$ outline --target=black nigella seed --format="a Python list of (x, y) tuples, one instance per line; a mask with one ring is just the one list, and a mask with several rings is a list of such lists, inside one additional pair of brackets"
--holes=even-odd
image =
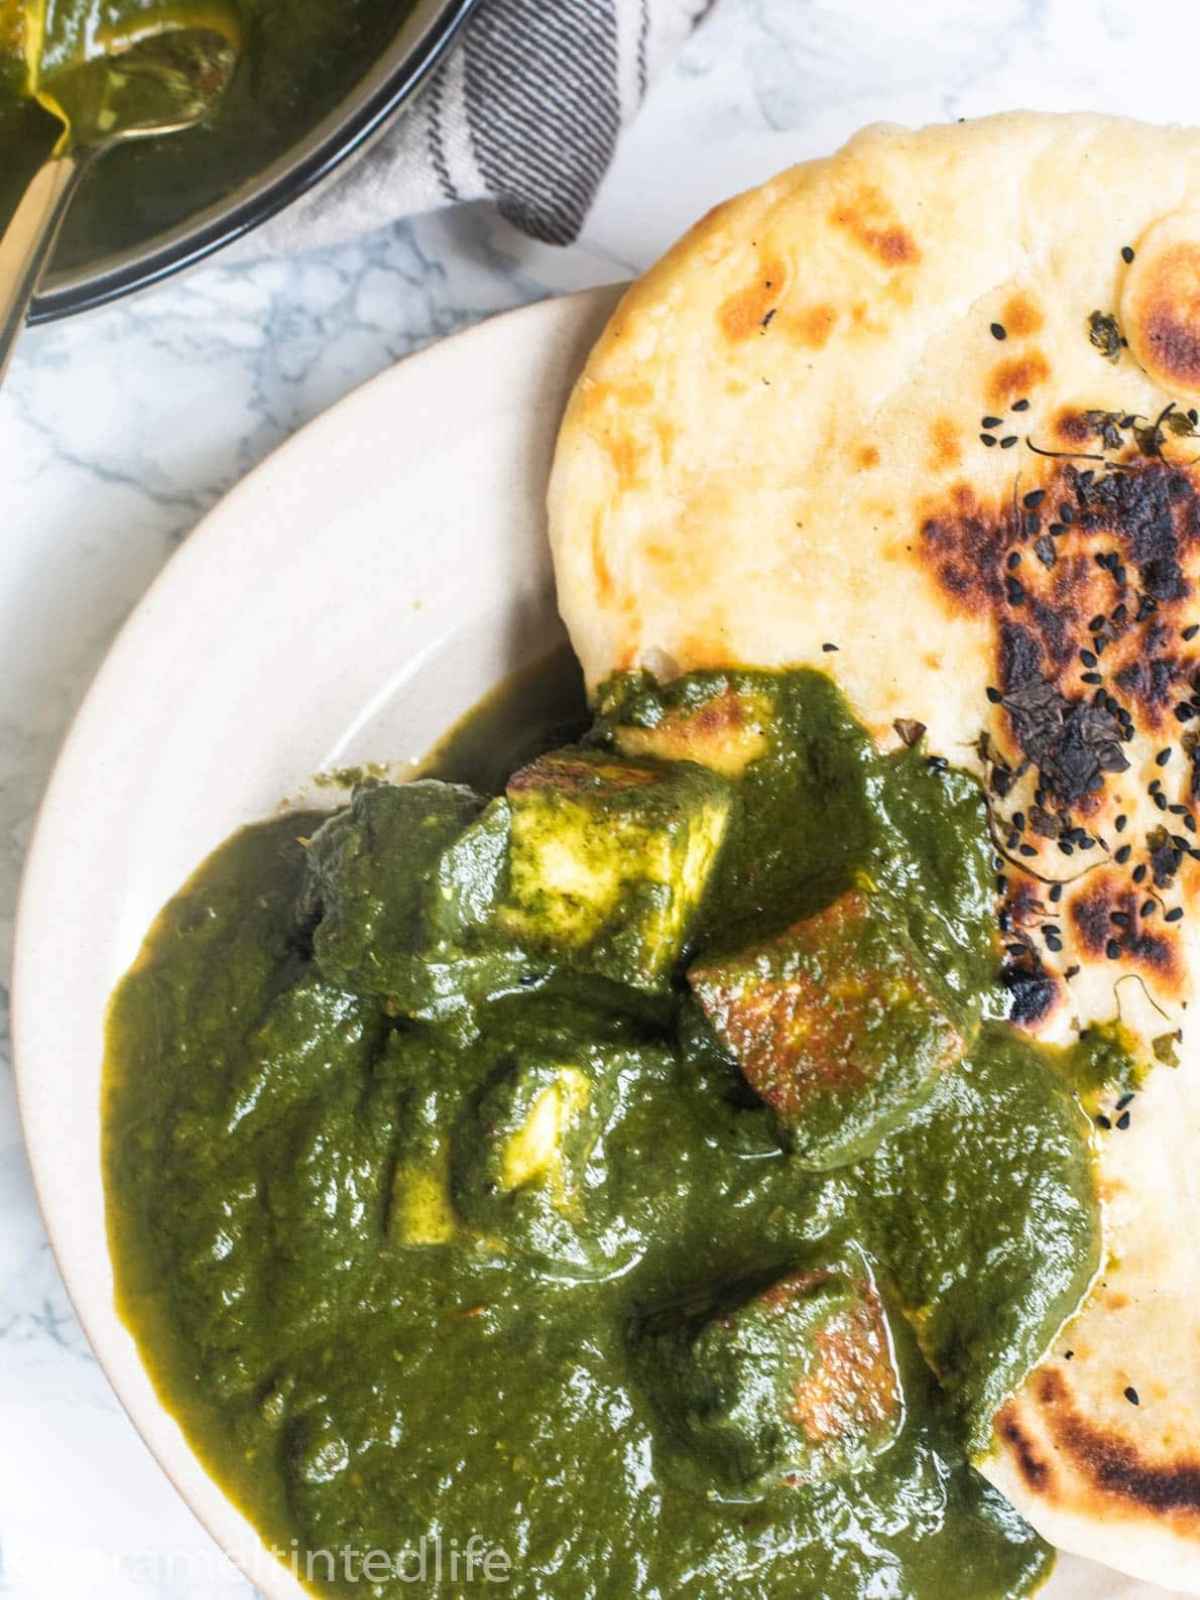
[(1106, 957), (1110, 960), (1116, 960), (1120, 958), (1121, 950), (1120, 945), (1116, 939), (1111, 939), (1106, 942), (1105, 951)]
[(1129, 926), (1130, 918), (1128, 914), (1120, 911), (1115, 911), (1110, 913), (1110, 919), (1113, 924), (1119, 927), (1125, 928)]
[(1168, 807), (1169, 811), (1172, 815), (1183, 816), (1187, 815), (1187, 806), (1181, 803), (1173, 803)]
[(1195, 638), (1200, 631), (1200, 624), (1193, 624), (1182, 630), (1181, 638), (1186, 641), (1190, 641)]
[(1003, 449), (1008, 449), (1014, 446), (1018, 443), (1018, 436), (1014, 435), (1004, 436), (1000, 441), (1000, 447)]
[(1115, 827), (1117, 832), (1123, 832), (1127, 824), (1127, 816), (1124, 814), (1119, 814), (1115, 820)]
[(981, 442), (988, 447), (993, 447), (996, 443), (996, 438), (992, 435), (988, 433), (980, 433)]
[(1137, 1390), (1132, 1386), (1127, 1386), (1124, 1391), (1124, 1396), (1129, 1403), (1135, 1406), (1141, 1404)]
[(1003, 874), (998, 874), (995, 880), (995, 887), (997, 894), (1002, 895), (1006, 894), (1008, 886), (1008, 880)]
[(1096, 614), (1090, 621), (1088, 625), (1090, 632), (1098, 632), (1104, 628), (1106, 620), (1104, 614)]
[(1059, 537), (1066, 533), (1067, 529), (1066, 524), (1061, 522), (1052, 522), (1048, 528), (1049, 534), (1053, 537)]
[(840, 649), (835, 643), (825, 642), (822, 646), (822, 650), (827, 653), (836, 652)]
[(1120, 603), (1114, 610), (1111, 617), (1112, 622), (1116, 625), (1123, 625), (1127, 617), (1127, 609), (1124, 603)]
[(1121, 257), (1126, 264), (1132, 263), (1135, 258), (1135, 253), (1132, 247), (1126, 245), (1121, 248)]
[(990, 326), (990, 332), (995, 339), (1002, 341), (1007, 338), (1007, 332), (1003, 325), (997, 322), (993, 322)]
[(1146, 876), (1147, 870), (1145, 864), (1139, 864), (1133, 871), (1131, 876), (1134, 883), (1139, 884), (1143, 882)]
[(1026, 493), (1023, 498), (1023, 503), (1026, 508), (1032, 510), (1036, 510), (1041, 504), (1046, 496), (1046, 491), (1042, 489), (1038, 489)]
[(1087, 649), (1080, 650), (1080, 659), (1084, 665), (1090, 668), (1096, 667), (1098, 663), (1096, 655), (1091, 651)]
[(981, 427), (986, 430), (999, 427), (1002, 423), (1002, 418), (994, 416), (984, 416), (981, 420)]
[(1062, 523), (1069, 524), (1075, 520), (1075, 511), (1070, 502), (1063, 501), (1058, 508), (1058, 513)]
[(1160, 792), (1153, 792), (1153, 799), (1155, 804), (1160, 811), (1166, 811), (1168, 803), (1164, 794)]
[(1184, 913), (1182, 907), (1175, 907), (1165, 913), (1164, 920), (1171, 923), (1179, 921), (1183, 918)]
[(1007, 566), (1009, 570), (1013, 570), (1020, 565), (1021, 559), (1021, 551), (1013, 551), (1007, 559)]
[(1019, 958), (1025, 955), (1027, 949), (1024, 945), (1017, 943), (1012, 943), (1005, 946), (1006, 953), (1013, 958)]
[(1030, 400), (1027, 398), (1021, 398), (1013, 403), (1011, 409), (1015, 412), (1022, 412), (1027, 411), (1030, 407)]
[(1061, 839), (1058, 843), (1058, 850), (1065, 856), (1071, 856), (1073, 853), (1073, 847), (1070, 842)]
[(1026, 843), (1020, 845), (1019, 853), (1024, 857), (1031, 858), (1037, 856), (1037, 848)]
[(1081, 675), (1081, 682), (1092, 685), (1100, 685), (1103, 681), (1101, 674), (1092, 670)]
[(1129, 1128), (1131, 1121), (1131, 1116), (1129, 1111), (1123, 1111), (1116, 1121), (1117, 1129), (1123, 1131)]
[(1177, 720), (1181, 722), (1186, 722), (1196, 716), (1197, 712), (1195, 707), (1186, 702), (1179, 702), (1174, 709), (1174, 714)]
[(1116, 1101), (1115, 1108), (1119, 1113), (1132, 1103), (1135, 1096), (1134, 1091), (1127, 1091)]
[(1019, 835), (1015, 830), (1011, 830), (1007, 836), (1005, 842), (1005, 847), (1009, 852), (1013, 851), (1017, 848), (1019, 841)]
[(1116, 850), (1114, 858), (1117, 864), (1123, 865), (1129, 860), (1132, 848), (1129, 844), (1125, 844)]
[(1058, 954), (1062, 952), (1063, 946), (1061, 939), (1058, 935), (1047, 932), (1045, 936), (1045, 943), (1048, 950), (1054, 954)]
[(999, 690), (989, 685), (986, 690), (986, 696), (990, 703), (994, 704), (998, 704), (1002, 701), (1002, 696)]
[(1155, 758), (1156, 764), (1160, 767), (1165, 766), (1169, 761), (1172, 753), (1169, 747), (1158, 752)]
[(1185, 812), (1184, 817), (1184, 823), (1185, 827), (1188, 831), (1193, 833), (1197, 831), (1197, 822), (1195, 816), (1190, 812)]
[(1056, 883), (1050, 887), (1048, 898), (1053, 903), (1057, 903), (1061, 900), (1063, 889), (1062, 884)]
[(1012, 826), (1019, 831), (1024, 831), (1026, 824), (1025, 814), (1021, 811), (1015, 811), (1012, 817)]
[(1022, 584), (1015, 578), (1009, 577), (1005, 579), (1006, 595), (1009, 606), (1017, 607), (1023, 604), (1026, 597)]
[(1104, 1130), (1110, 1130), (1112, 1125), (1110, 1119), (1102, 1114), (1098, 1114), (1095, 1119), (1097, 1125)]
[(1028, 512), (1024, 514), (1023, 523), (1024, 535), (1031, 536), (1036, 534), (1040, 527), (1040, 520), (1037, 514), (1033, 512)]
[(1149, 918), (1155, 915), (1157, 908), (1157, 902), (1152, 899), (1148, 899), (1142, 903), (1140, 910), (1140, 915), (1144, 918)]
[(1065, 969), (1063, 976), (1065, 980), (1070, 980), (1077, 976), (1081, 970), (1079, 964), (1074, 964)]

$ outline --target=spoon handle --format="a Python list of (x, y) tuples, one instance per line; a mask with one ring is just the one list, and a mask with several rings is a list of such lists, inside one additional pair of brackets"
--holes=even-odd
[(46, 160), (32, 178), (0, 242), (0, 383), (4, 377), (15, 342), (23, 328), (28, 307), (54, 248), (62, 222), (85, 163), (80, 155), (69, 151)]

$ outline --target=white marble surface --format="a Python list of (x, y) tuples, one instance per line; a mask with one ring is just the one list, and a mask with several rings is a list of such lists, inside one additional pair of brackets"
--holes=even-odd
[[(1173, 0), (1151, 7), (1097, 0), (720, 0), (716, 13), (658, 88), (624, 147), (579, 248), (564, 253), (525, 244), (478, 211), (401, 224), (334, 251), (210, 266), (130, 302), (28, 335), (0, 400), (0, 965), (6, 971), (18, 874), (37, 802), (62, 732), (106, 645), (155, 572), (208, 506), (281, 440), (348, 390), (407, 352), (479, 318), (546, 294), (622, 276), (648, 260), (704, 206), (790, 160), (827, 150), (866, 120), (930, 121), (1019, 106), (1120, 111), (1161, 120), (1193, 120), (1200, 13)], [(20, 1138), (10, 1071), (0, 1069), (0, 1594), (20, 1600), (248, 1600), (252, 1587), (224, 1564), (135, 1436), (90, 1354), (66, 1299), (38, 1218)]]

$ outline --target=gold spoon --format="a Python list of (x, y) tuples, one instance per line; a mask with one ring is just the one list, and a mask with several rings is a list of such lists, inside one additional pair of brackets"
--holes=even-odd
[(32, 177), (0, 241), (0, 381), (79, 182), (92, 163), (123, 142), (183, 132), (205, 121), (219, 104), (238, 63), (240, 44), (234, 14), (220, 5), (206, 7), (203, 18), (168, 17), (109, 38), (90, 39), (87, 57), (43, 73), (40, 34), (31, 52), (28, 92), (65, 125), (50, 155)]

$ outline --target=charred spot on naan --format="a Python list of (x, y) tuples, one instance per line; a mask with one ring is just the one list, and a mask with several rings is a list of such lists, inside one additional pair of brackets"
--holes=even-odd
[(717, 322), (726, 340), (732, 343), (742, 342), (765, 330), (777, 312), (785, 296), (790, 280), (789, 268), (783, 258), (763, 252), (748, 283), (728, 296), (717, 310)]
[(859, 247), (887, 268), (894, 269), (915, 265), (921, 258), (921, 251), (911, 233), (898, 216), (882, 191), (877, 186), (862, 184), (832, 208), (828, 218), (832, 225), (848, 234)]
[(1030, 1486), (1051, 1503), (1060, 1498), (1087, 1505), (1100, 1518), (1143, 1515), (1148, 1510), (1192, 1536), (1200, 1531), (1200, 1460), (1186, 1456), (1155, 1459), (1148, 1449), (1129, 1438), (1129, 1426), (1107, 1426), (1078, 1408), (1062, 1369), (1047, 1365), (1035, 1375), (1031, 1387), (1036, 1414), (1065, 1472), (1037, 1477), (1037, 1466), (1042, 1464), (1019, 1420), (1021, 1402), (1012, 1402), (999, 1414), (1001, 1437), (1013, 1444), (1012, 1429), (1024, 1439), (1035, 1474), (1026, 1473), (1025, 1458), (1019, 1451), (1015, 1457)]
[(990, 369), (985, 390), (986, 403), (991, 407), (1002, 408), (1016, 400), (1028, 398), (1049, 379), (1051, 372), (1048, 360), (1040, 350), (1032, 349), (1022, 354), (1000, 360)]
[(1038, 1451), (1019, 1421), (1017, 1406), (1011, 1402), (998, 1413), (996, 1425), (997, 1436), (1009, 1446), (1019, 1471), (1029, 1487), (1044, 1497), (1054, 1497), (1054, 1475), (1049, 1462)]
[(1134, 357), (1153, 382), (1170, 395), (1200, 398), (1200, 212), (1180, 212), (1159, 220), (1142, 236), (1126, 276), (1121, 301), (1121, 327)]
[(1089, 875), (1069, 903), (1068, 912), (1080, 950), (1092, 959), (1120, 959), (1123, 972), (1138, 971), (1155, 980), (1156, 991), (1169, 997), (1182, 991), (1184, 974), (1180, 940), (1173, 924), (1163, 921), (1161, 903), (1155, 895), (1146, 896), (1142, 885), (1132, 885), (1126, 873), (1106, 866)]
[[(923, 565), (953, 615), (990, 618), (995, 664), (979, 723), (993, 834), (1001, 864), (998, 880), (1014, 1010), (1028, 1027), (1043, 1028), (1066, 994), (1051, 974), (1073, 977), (1080, 962), (1114, 963), (1143, 977), (1163, 1002), (1185, 997), (1178, 889), (1190, 888), (1200, 856), (1200, 740), (1200, 626), (1193, 620), (1200, 569), (1200, 500), (1192, 469), (1153, 456), (1127, 459), (1123, 438), (1120, 458), (1085, 471), (1076, 461), (1037, 462), (1038, 485), (988, 499), (963, 481), (926, 501), (910, 557)], [(1056, 420), (1069, 431), (1076, 408)]]
[(1033, 335), (1043, 328), (1045, 320), (1042, 310), (1033, 297), (1025, 291), (1017, 291), (1008, 298), (1001, 312), (1001, 323), (1009, 337), (1021, 338)]

